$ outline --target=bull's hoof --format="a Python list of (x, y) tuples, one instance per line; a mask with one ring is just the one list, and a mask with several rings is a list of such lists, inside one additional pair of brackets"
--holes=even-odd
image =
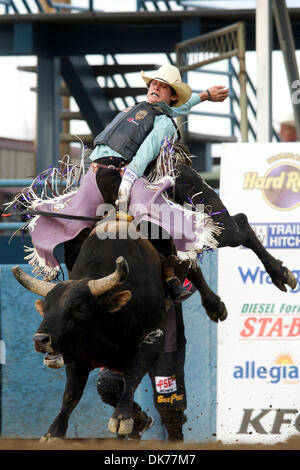
[(219, 321), (223, 321), (227, 318), (228, 314), (227, 308), (226, 307), (224, 303), (222, 302), (221, 301), (220, 309), (218, 317)]
[(282, 267), (282, 274), (280, 275), (271, 276), (272, 280), (272, 281), (277, 288), (284, 292), (287, 292), (287, 288), (286, 288), (285, 284), (289, 286), (291, 289), (295, 289), (297, 285), (297, 280), (293, 273), (287, 268), (283, 266)]
[(44, 444), (50, 444), (55, 443), (62, 442), (62, 438), (57, 437), (53, 437), (50, 433), (46, 433), (45, 435), (40, 438), (39, 443)]
[(219, 300), (219, 301), (215, 303), (215, 305), (210, 304), (209, 306), (207, 302), (206, 303), (205, 301), (203, 305), (209, 318), (213, 321), (217, 323), (220, 321), (224, 321), (227, 317), (228, 316), (228, 312), (225, 305), (222, 301)]
[(297, 285), (297, 280), (293, 273), (291, 271), (286, 268), (287, 272), (287, 279), (286, 284), (290, 286), (292, 288), (290, 289), (295, 289)]
[(108, 429), (110, 433), (121, 435), (126, 435), (131, 433), (133, 429), (134, 420), (132, 418), (126, 419), (118, 419), (111, 417), (108, 424)]

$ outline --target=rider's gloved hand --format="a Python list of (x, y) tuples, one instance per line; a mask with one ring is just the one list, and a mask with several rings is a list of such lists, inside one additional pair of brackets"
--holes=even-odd
[(127, 167), (124, 172), (118, 193), (118, 199), (116, 202), (116, 207), (117, 205), (119, 211), (126, 212), (127, 212), (130, 198), (131, 189), (133, 184), (136, 180), (138, 177), (135, 172), (131, 170)]

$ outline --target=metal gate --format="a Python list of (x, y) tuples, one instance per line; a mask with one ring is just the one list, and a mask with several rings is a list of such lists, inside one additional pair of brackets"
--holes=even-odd
[(245, 63), (245, 26), (242, 21), (232, 25), (201, 36), (181, 42), (176, 44), (175, 50), (177, 67), (184, 73), (198, 69), (203, 66), (234, 57), (238, 57), (239, 67), (239, 78), (240, 94), (239, 98), (240, 112), (240, 126), (242, 142), (248, 142), (248, 136), (247, 101), (246, 85), (247, 79)]

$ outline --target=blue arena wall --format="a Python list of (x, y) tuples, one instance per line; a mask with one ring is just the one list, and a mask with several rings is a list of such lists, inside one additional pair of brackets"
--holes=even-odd
[[(1, 438), (38, 438), (45, 433), (60, 409), (65, 380), (64, 368), (57, 370), (51, 370), (43, 365), (43, 356), (34, 351), (32, 338), (42, 319), (33, 307), (37, 297), (18, 284), (11, 272), (12, 264), (1, 264), (0, 269), (0, 307), (1, 373)], [(217, 325), (208, 318), (202, 306), (199, 293), (195, 292), (184, 304), (185, 331), (187, 340), (185, 373), (188, 407), (186, 412), (188, 420), (184, 427), (185, 441), (207, 442), (215, 440), (216, 422)], [(90, 375), (84, 394), (78, 406), (71, 416), (67, 437), (72, 438), (108, 438), (113, 436), (107, 430), (108, 420), (112, 413), (112, 408), (101, 401), (96, 389), (98, 371), (94, 370)], [(135, 400), (155, 418), (155, 424), (142, 438), (147, 439), (157, 439), (162, 440), (166, 438), (165, 430), (160, 424), (159, 416), (153, 404), (152, 387), (147, 375), (136, 391)], [(209, 285), (216, 291), (217, 287), (217, 252), (205, 254), (201, 267)], [(21, 265), (23, 269), (31, 274), (31, 268), (27, 265)]]

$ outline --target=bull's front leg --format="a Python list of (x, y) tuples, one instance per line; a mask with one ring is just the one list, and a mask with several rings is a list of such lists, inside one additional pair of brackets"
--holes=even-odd
[(140, 383), (142, 379), (149, 371), (163, 350), (165, 334), (162, 329), (158, 329), (149, 333), (139, 345), (137, 353), (132, 361), (127, 366), (124, 372), (123, 381), (124, 379), (124, 387), (122, 396), (117, 404), (114, 412), (109, 421), (108, 427), (109, 431), (115, 434), (124, 435), (130, 434), (132, 431), (134, 422), (133, 417), (133, 403), (135, 390)]
[(175, 270), (176, 274), (182, 282), (187, 278), (194, 286), (200, 294), (202, 304), (209, 318), (214, 322), (223, 321), (227, 318), (228, 313), (226, 307), (224, 303), (221, 299), (208, 285), (199, 266), (189, 268), (189, 262), (181, 262), (175, 264)]
[(89, 369), (86, 364), (78, 361), (66, 365), (66, 381), (61, 410), (49, 428), (48, 432), (41, 438), (41, 442), (47, 442), (54, 438), (65, 438), (68, 426), (69, 418), (71, 414), (79, 402), (82, 396), (89, 374)]

